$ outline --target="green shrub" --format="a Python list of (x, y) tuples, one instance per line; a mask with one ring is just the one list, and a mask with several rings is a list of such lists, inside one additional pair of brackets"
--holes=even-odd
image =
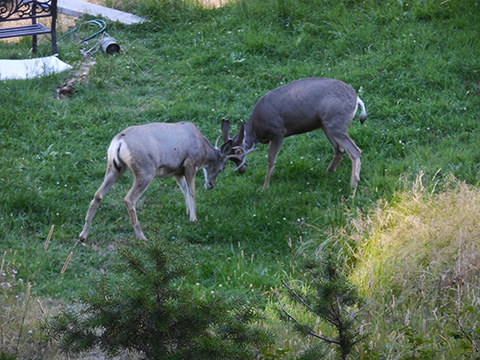
[[(363, 308), (363, 300), (359, 295), (356, 287), (352, 286), (343, 272), (341, 263), (333, 260), (332, 255), (328, 254), (322, 259), (309, 259), (305, 266), (306, 272), (309, 276), (309, 291), (295, 290), (284, 282), (282, 282), (292, 300), (304, 306), (304, 310), (310, 312), (328, 326), (335, 329), (335, 336), (331, 337), (322, 334), (318, 334), (313, 330), (313, 326), (300, 321), (287, 311), (277, 295), (282, 310), (280, 314), (284, 321), (291, 322), (300, 335), (311, 337), (328, 344), (337, 346), (340, 359), (346, 359), (356, 345), (362, 338), (358, 317)], [(300, 359), (304, 360), (317, 358), (325, 353), (321, 346), (316, 345), (306, 350)]]
[(225, 298), (205, 295), (200, 298), (193, 295), (191, 290), (183, 284), (193, 262), (178, 243), (167, 243), (162, 240), (135, 242), (131, 247), (123, 246), (118, 249), (120, 260), (114, 271), (116, 276), (104, 274), (94, 281), (94, 290), (84, 297), (80, 307), (64, 309), (62, 313), (43, 325), (49, 337), (58, 341), (62, 350), (68, 353), (77, 353), (98, 347), (112, 356), (124, 350), (132, 350), (140, 353), (149, 359), (251, 359), (261, 346), (268, 344), (270, 340), (265, 332), (255, 329), (251, 324), (260, 318), (260, 314), (248, 300), (237, 298)]

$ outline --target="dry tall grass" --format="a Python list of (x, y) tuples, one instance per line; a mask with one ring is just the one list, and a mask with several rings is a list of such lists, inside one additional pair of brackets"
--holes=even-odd
[[(10, 250), (0, 253), (0, 359), (4, 357), (22, 359), (52, 359), (91, 360), (106, 359), (105, 355), (97, 351), (75, 357), (60, 353), (55, 343), (46, 338), (40, 327), (43, 320), (59, 312), (61, 305), (51, 299), (42, 299), (35, 296), (34, 285), (19, 276), (21, 265), (11, 260), (16, 256), (14, 251)], [(125, 355), (122, 359), (138, 359), (135, 353), (130, 356)], [(46, 250), (53, 227), (45, 244)]]
[(24, 281), (19, 275), (19, 269), (21, 265), (11, 261), (15, 254), (11, 251), (5, 251), (0, 258), (0, 350), (8, 354), (14, 354), (24, 356), (42, 356), (48, 354), (48, 346), (42, 343), (39, 337), (38, 320), (41, 319), (45, 311), (41, 301), (33, 296), (31, 283)]
[(410, 292), (416, 294), (420, 291), (422, 296), (435, 295), (431, 292), (438, 293), (438, 285), (451, 286), (455, 284), (465, 284), (480, 275), (479, 261), (480, 257), (480, 191), (463, 183), (456, 183), (453, 179), (439, 194), (433, 194), (424, 187), (421, 176), (419, 176), (412, 189), (401, 194), (395, 205), (380, 207), (366, 221), (374, 228), (361, 251), (359, 264), (353, 276), (364, 291), (368, 288), (377, 294), (401, 291), (405, 297)]
[(388, 359), (411, 357), (447, 359), (456, 357), (463, 358), (476, 358), (479, 354), (480, 342), (477, 336), (480, 311), (480, 192), (477, 188), (451, 180), (439, 193), (426, 189), (420, 175), (411, 189), (400, 194), (395, 204), (379, 206), (373, 214), (357, 221), (356, 226), (370, 234), (363, 240), (357, 265), (352, 274), (352, 279), (369, 299), (373, 299), (370, 317), (369, 331), (371, 335), (369, 349), (382, 354)]

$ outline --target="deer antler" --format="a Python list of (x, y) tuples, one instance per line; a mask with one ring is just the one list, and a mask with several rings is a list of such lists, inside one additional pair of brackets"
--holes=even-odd
[(233, 150), (239, 149), (243, 151), (243, 153), (241, 154), (232, 154), (227, 156), (226, 159), (236, 158), (242, 160), (241, 164), (238, 166), (237, 167), (234, 171), (236, 171), (244, 165), (246, 161), (246, 155), (254, 151), (256, 151), (256, 148), (253, 148), (253, 147), (249, 150), (245, 152), (243, 148), (241, 146), (237, 146), (232, 149)]
[(215, 143), (215, 149), (220, 149), (218, 147), (218, 143), (219, 141), (222, 137), (222, 135), (220, 135), (217, 139)]

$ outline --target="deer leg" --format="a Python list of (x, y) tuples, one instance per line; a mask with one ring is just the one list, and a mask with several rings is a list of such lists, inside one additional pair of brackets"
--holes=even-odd
[(139, 176), (135, 176), (133, 185), (129, 191), (124, 199), (124, 202), (131, 221), (132, 225), (137, 236), (138, 237), (143, 240), (147, 240), (143, 232), (139, 223), (135, 207), (136, 203), (139, 198), (147, 188), (153, 179), (153, 174), (144, 178)]
[(102, 184), (95, 194), (93, 199), (91, 202), (85, 218), (85, 224), (83, 230), (79, 236), (79, 241), (85, 241), (87, 237), (92, 220), (94, 215), (97, 210), (100, 203), (105, 195), (114, 183), (119, 179), (123, 172), (124, 171), (111, 170), (107, 169), (104, 180)]
[(345, 134), (338, 134), (334, 136), (334, 138), (341, 148), (342, 148), (346, 151), (350, 158), (352, 163), (351, 187), (356, 188), (359, 180), (360, 180), (360, 176), (361, 160), (360, 162), (361, 151), (353, 141), (348, 135), (349, 134), (343, 133)]
[(264, 182), (263, 189), (265, 189), (269, 187), (269, 178), (271, 175), (273, 171), (276, 159), (283, 141), (283, 137), (278, 137), (273, 139), (272, 139), (269, 144), (268, 151), (267, 172)]
[(339, 146), (335, 139), (325, 132), (325, 134), (332, 146), (334, 151), (334, 156), (330, 164), (327, 169), (327, 171), (331, 172), (335, 171), (338, 164), (340, 163), (344, 156), (345, 150)]
[(190, 217), (190, 208), (191, 208), (189, 192), (188, 193), (188, 188), (185, 177), (183, 176), (175, 176), (177, 183), (181, 189), (184, 196), (187, 208), (186, 212), (188, 217), (189, 215)]
[(188, 212), (189, 212), (190, 221), (194, 222), (198, 221), (196, 214), (195, 203), (195, 180), (196, 172), (195, 167), (185, 166), (185, 180), (187, 192), (185, 196), (187, 205), (187, 208), (190, 207)]

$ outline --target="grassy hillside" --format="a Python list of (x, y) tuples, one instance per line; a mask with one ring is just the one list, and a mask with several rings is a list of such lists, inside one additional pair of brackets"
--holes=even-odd
[[(0, 188), (0, 251), (23, 280), (19, 288), (31, 282), (31, 292), (40, 298), (70, 302), (89, 286), (90, 274), (108, 268), (115, 243), (128, 244), (134, 236), (122, 199), (131, 185), (132, 177), (126, 174), (107, 195), (93, 221), (88, 241), (82, 245), (76, 243), (89, 202), (102, 180), (106, 163), (106, 149), (112, 137), (127, 126), (151, 122), (193, 121), (212, 142), (220, 135), (220, 122), (224, 115), (232, 121), (235, 131), (248, 117), (257, 99), (269, 90), (299, 78), (313, 76), (336, 78), (353, 85), (367, 106), (368, 118), (363, 126), (356, 117), (348, 132), (363, 151), (361, 178), (355, 197), (349, 187), (351, 164), (346, 157), (333, 175), (325, 172), (333, 152), (323, 133), (315, 132), (285, 139), (268, 191), (260, 190), (266, 170), (267, 147), (261, 145), (248, 159), (250, 165), (244, 175), (233, 173), (233, 164), (220, 174), (215, 189), (208, 191), (203, 188), (203, 173), (197, 177), (197, 224), (188, 223), (182, 194), (172, 178), (153, 182), (138, 204), (138, 215), (147, 237), (182, 240), (195, 256), (200, 282), (194, 286), (198, 293), (268, 291), (295, 266), (295, 254), (299, 247), (313, 251), (326, 244), (339, 229), (351, 229), (353, 218), (376, 207), (378, 201), (399, 202), (400, 177), (412, 182), (422, 171), (424, 183), (443, 183), (452, 175), (470, 185), (477, 185), (480, 173), (479, 133), (476, 128), (480, 109), (479, 2), (472, 0), (429, 1), (362, 1), (242, 0), (217, 9), (205, 9), (195, 4), (164, 0), (116, 1), (118, 7), (150, 19), (147, 23), (131, 26), (109, 23), (106, 31), (120, 43), (121, 53), (110, 57), (98, 51), (93, 55), (96, 62), (85, 81), (76, 83), (72, 97), (59, 100), (55, 90), (75, 75), (71, 72), (29, 81), (0, 81)], [(76, 33), (59, 41), (60, 58), (78, 69), (84, 60), (80, 51), (93, 48), (98, 39), (79, 44), (78, 39), (93, 31), (83, 18)], [(28, 58), (29, 38), (17, 44), (0, 44), (0, 58)], [(346, 235), (335, 249), (355, 265), (358, 243)], [(43, 244), (52, 225), (56, 226), (47, 251)], [(69, 253), (74, 254), (64, 275), (59, 274)], [(47, 41), (40, 48), (40, 55), (50, 53)]]

